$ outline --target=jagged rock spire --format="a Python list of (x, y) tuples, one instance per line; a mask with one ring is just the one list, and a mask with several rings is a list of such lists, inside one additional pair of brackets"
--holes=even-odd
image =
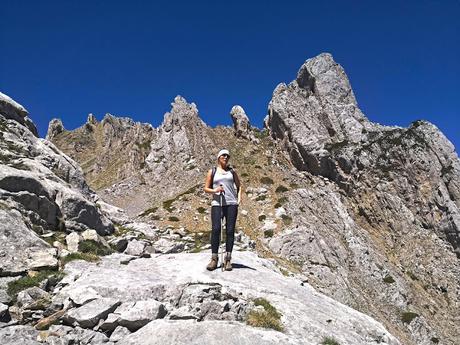
[(46, 137), (47, 140), (52, 141), (56, 136), (64, 131), (65, 131), (65, 129), (61, 120), (61, 119), (54, 118), (49, 122), (48, 129)]
[(234, 105), (230, 111), (230, 115), (233, 121), (235, 131), (235, 135), (238, 137), (249, 139), (250, 137), (250, 124), (249, 119), (244, 110), (241, 106), (237, 105)]

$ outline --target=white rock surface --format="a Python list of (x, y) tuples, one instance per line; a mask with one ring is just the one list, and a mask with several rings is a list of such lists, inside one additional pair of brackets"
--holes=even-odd
[[(91, 287), (102, 296), (127, 302), (154, 299), (164, 303), (169, 313), (174, 314), (174, 310), (186, 306), (193, 306), (208, 310), (208, 315), (225, 319), (225, 312), (232, 302), (226, 308), (225, 296), (233, 296), (243, 305), (252, 299), (261, 297), (267, 299), (282, 315), (281, 321), (285, 329), (285, 333), (256, 329), (227, 321), (218, 321), (219, 328), (226, 332), (239, 335), (237, 340), (228, 344), (240, 344), (238, 339), (267, 339), (266, 344), (271, 344), (270, 339), (286, 339), (283, 343), (302, 344), (319, 344), (325, 336), (334, 336), (340, 343), (359, 344), (399, 344), (397, 340), (378, 322), (317, 292), (307, 284), (302, 285), (300, 280), (283, 276), (270, 261), (257, 257), (253, 252), (237, 252), (233, 257), (234, 268), (233, 272), (207, 271), (205, 267), (210, 253), (161, 255), (153, 258), (141, 258), (131, 261), (126, 266), (119, 263), (127, 256), (120, 254), (114, 254), (103, 258), (98, 265), (81, 261), (68, 263), (66, 267), (68, 285), (60, 291), (61, 298), (70, 295), (73, 290)], [(124, 339), (123, 344), (155, 344), (158, 339), (177, 338), (177, 344), (185, 344), (182, 339), (191, 339), (199, 333), (204, 333), (202, 327), (212, 329), (216, 324), (205, 316), (194, 311), (203, 321), (196, 324), (181, 320), (174, 323), (156, 320)], [(155, 333), (155, 337), (149, 336)]]

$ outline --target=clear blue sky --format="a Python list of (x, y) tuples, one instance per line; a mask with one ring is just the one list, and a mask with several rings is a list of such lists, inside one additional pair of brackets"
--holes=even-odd
[(0, 90), (24, 105), (37, 125), (41, 136), (45, 136), (48, 122), (54, 117), (61, 117), (65, 127), (71, 129), (82, 125), (91, 111), (100, 120), (106, 112), (159, 126), (174, 97), (178, 94), (197, 104), (201, 116), (208, 125), (230, 124), (229, 111), (234, 104), (242, 104), (254, 125), (261, 127), (272, 92), (278, 83), (292, 81), (303, 61), (322, 52), (330, 52), (346, 70), (360, 106), (369, 119), (383, 124), (406, 126), (416, 119), (426, 119), (437, 125), (459, 149), (460, 145), (460, 122), (457, 118), (460, 107), (460, 0), (424, 1), (241, 1), (40, 1), (2, 0), (0, 28)]

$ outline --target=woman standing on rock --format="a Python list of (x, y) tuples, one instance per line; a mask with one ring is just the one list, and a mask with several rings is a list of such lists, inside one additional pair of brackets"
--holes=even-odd
[(217, 167), (210, 169), (207, 174), (204, 189), (205, 192), (213, 194), (213, 199), (211, 205), (211, 212), (212, 228), (211, 241), (212, 257), (210, 262), (207, 266), (207, 270), (213, 270), (217, 268), (218, 264), (218, 252), (221, 233), (221, 211), (226, 220), (226, 255), (223, 263), (224, 269), (228, 271), (232, 270), (231, 257), (234, 241), (234, 233), (238, 210), (238, 206), (241, 200), (241, 183), (236, 171), (229, 166), (230, 155), (228, 150), (224, 149), (217, 154)]

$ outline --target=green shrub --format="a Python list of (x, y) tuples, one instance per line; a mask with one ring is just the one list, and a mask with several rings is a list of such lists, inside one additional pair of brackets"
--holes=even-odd
[(266, 199), (266, 195), (260, 195), (254, 200), (258, 201), (262, 201)]
[(258, 218), (259, 221), (261, 222), (265, 220), (266, 219), (266, 215), (260, 215)]
[(417, 313), (411, 312), (403, 312), (401, 315), (401, 321), (404, 323), (408, 324), (412, 322), (412, 320), (419, 316)]
[(438, 344), (440, 340), (438, 340), (440, 339), (436, 337), (432, 337), (431, 340), (432, 343), (437, 344)]
[(78, 250), (83, 253), (93, 254), (98, 256), (102, 256), (109, 255), (113, 253), (113, 249), (106, 247), (100, 243), (97, 242), (93, 240), (84, 240), (79, 243)]
[(276, 188), (275, 192), (278, 193), (283, 193), (289, 190), (288, 189), (288, 188), (282, 185), (280, 185)]
[(388, 284), (391, 284), (395, 282), (394, 278), (390, 275), (386, 275), (383, 279), (384, 282)]
[(335, 338), (331, 337), (324, 337), (321, 343), (321, 345), (340, 345), (340, 344)]
[(204, 214), (206, 212), (206, 208), (200, 206), (200, 207), (197, 208), (197, 210), (200, 214)]
[(275, 182), (269, 177), (265, 176), (261, 178), (260, 181), (263, 184), (272, 184)]
[(281, 314), (277, 311), (275, 307), (270, 304), (266, 299), (258, 298), (254, 300), (255, 306), (261, 306), (265, 309), (262, 311), (254, 310), (250, 311), (247, 317), (247, 324), (256, 327), (260, 327), (273, 329), (281, 332), (283, 329), (280, 319), (281, 319)]
[(178, 222), (179, 220), (179, 218), (175, 216), (171, 216), (167, 219), (169, 219), (169, 221)]
[(8, 295), (12, 298), (13, 302), (16, 302), (17, 297), (18, 293), (26, 289), (31, 287), (38, 286), (42, 281), (46, 279), (51, 279), (53, 276), (57, 281), (62, 279), (65, 273), (61, 272), (48, 270), (44, 270), (39, 272), (34, 276), (26, 276), (22, 277), (17, 280), (9, 282), (7, 285), (7, 291)]
[(246, 173), (243, 173), (242, 172), (241, 177), (247, 177), (250, 176)]

